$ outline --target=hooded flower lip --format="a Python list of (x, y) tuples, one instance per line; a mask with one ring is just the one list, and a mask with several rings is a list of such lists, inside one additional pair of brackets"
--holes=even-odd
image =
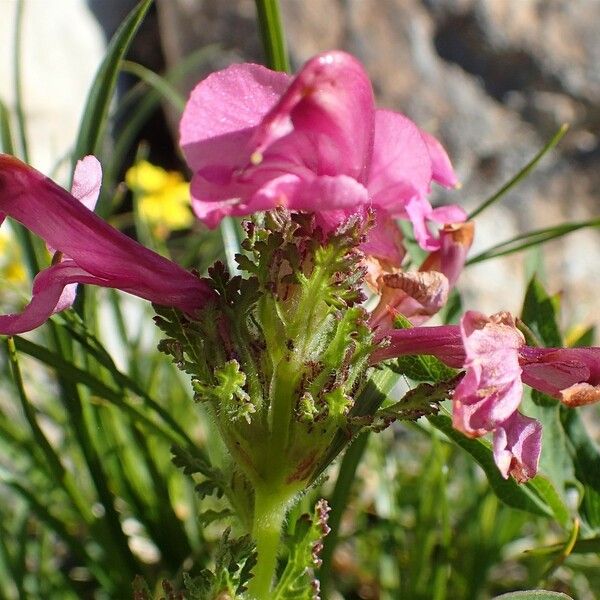
[(329, 51), (308, 61), (294, 78), (253, 64), (235, 65), (209, 76), (195, 88), (187, 105), (180, 126), (181, 146), (194, 175), (191, 188), (195, 213), (208, 225), (214, 228), (225, 215), (244, 215), (282, 205), (290, 209), (316, 212), (324, 228), (333, 229), (350, 215), (368, 207), (377, 210), (377, 221), (398, 217), (412, 220), (419, 243), (427, 250), (438, 249), (439, 243), (426, 226), (428, 221), (459, 222), (465, 219), (465, 212), (457, 206), (433, 209), (426, 199), (432, 180), (450, 188), (457, 182), (447, 155), (437, 140), (421, 131), (405, 116), (391, 111), (375, 109), (371, 84), (363, 67), (355, 58), (341, 51)]
[(87, 283), (107, 287), (117, 288), (161, 305), (172, 306), (193, 314), (213, 295), (207, 284), (169, 260), (146, 248), (109, 225), (85, 206), (82, 201), (93, 196), (94, 178), (98, 176), (98, 166), (90, 160), (84, 167), (89, 169), (88, 177), (82, 175), (73, 190), (80, 195), (81, 201), (32, 168), (12, 156), (0, 155), (0, 219), (10, 216), (46, 241), (47, 245), (62, 254), (62, 260), (39, 273), (34, 280), (32, 300), (20, 314), (0, 315), (0, 333), (11, 335), (28, 331), (42, 324), (57, 310), (64, 308), (69, 304), (61, 296), (65, 287), (77, 283)]

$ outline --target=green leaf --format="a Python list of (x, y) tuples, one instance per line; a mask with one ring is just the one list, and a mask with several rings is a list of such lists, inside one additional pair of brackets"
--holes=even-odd
[(388, 363), (388, 367), (395, 372), (417, 382), (425, 382), (440, 383), (454, 377), (457, 373), (457, 371), (447, 366), (434, 356), (428, 355), (406, 355)]
[(560, 405), (557, 401), (534, 390), (525, 390), (521, 407), (524, 413), (538, 420), (542, 425), (542, 448), (539, 466), (539, 470), (547, 479), (547, 484), (551, 489), (547, 490), (548, 494), (555, 494), (562, 507), (557, 504), (554, 508), (554, 512), (557, 519), (563, 526), (568, 526), (570, 519), (566, 503), (567, 483), (575, 481), (575, 475), (573, 462), (568, 450), (567, 438), (560, 419)]
[(575, 470), (575, 476), (583, 485), (584, 489), (582, 501), (579, 510), (582, 517), (588, 525), (594, 528), (600, 528), (600, 450), (589, 437), (578, 412), (574, 410), (561, 407), (561, 418), (569, 443), (569, 447)]
[(180, 113), (184, 110), (186, 101), (184, 97), (172, 86), (168, 80), (142, 65), (131, 61), (123, 60), (121, 64), (121, 69), (126, 72), (130, 73), (134, 75), (158, 92), (162, 98)]
[(531, 482), (519, 485), (512, 478), (504, 479), (500, 473), (493, 459), (492, 451), (488, 443), (480, 438), (474, 439), (468, 438), (452, 427), (451, 419), (445, 415), (427, 416), (430, 423), (437, 429), (441, 431), (451, 440), (470, 454), (483, 469), (494, 492), (504, 503), (515, 508), (534, 514), (549, 517), (553, 516), (553, 510), (546, 500), (540, 497), (536, 489)]
[(153, 0), (143, 0), (129, 14), (118, 29), (109, 43), (105, 57), (96, 74), (88, 95), (73, 155), (73, 165), (82, 157), (89, 154), (97, 154), (100, 147), (107, 120), (110, 103), (116, 86), (117, 78), (121, 65), (121, 61), (124, 57), (134, 37)]
[(559, 304), (558, 297), (551, 297), (546, 291), (537, 278), (533, 277), (530, 282), (526, 291), (521, 317), (524, 322), (545, 345), (549, 347), (558, 347), (563, 345), (562, 337), (557, 322)]
[[(600, 537), (596, 537), (577, 540), (570, 551), (571, 554), (585, 554), (587, 553), (600, 554)], [(533, 549), (528, 551), (527, 553), (533, 555), (550, 555), (558, 553), (562, 551), (564, 547), (564, 542), (560, 543)]]
[(497, 596), (492, 600), (572, 600), (574, 599), (564, 593), (542, 590), (530, 590), (528, 591), (511, 592)]
[(329, 507), (325, 500), (318, 500), (311, 518), (304, 514), (296, 523), (288, 544), (289, 552), (287, 563), (276, 587), (271, 596), (272, 600), (313, 600), (315, 587), (318, 590), (318, 582), (311, 574), (315, 568), (321, 565), (320, 553), (323, 547), (323, 539), (330, 531), (327, 524)]
[(423, 416), (436, 414), (439, 409), (439, 403), (449, 398), (451, 393), (457, 385), (458, 377), (434, 384), (422, 383), (410, 390), (397, 402), (378, 410), (368, 427), (371, 431), (381, 431), (397, 420), (406, 420), (415, 421)]
[(178, 435), (161, 423), (154, 420), (144, 411), (126, 401), (126, 397), (122, 390), (116, 390), (110, 387), (89, 372), (76, 366), (56, 353), (17, 335), (14, 339), (16, 348), (20, 351), (36, 359), (53, 368), (63, 379), (72, 383), (80, 383), (85, 385), (91, 393), (110, 402), (130, 414), (137, 420), (145, 424), (149, 430), (155, 432), (172, 444), (176, 444), (182, 441)]

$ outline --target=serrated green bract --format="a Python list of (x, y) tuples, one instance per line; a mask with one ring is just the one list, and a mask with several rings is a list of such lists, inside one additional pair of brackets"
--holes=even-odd
[(217, 551), (214, 570), (205, 569), (196, 577), (192, 578), (185, 572), (183, 576), (185, 589), (185, 599), (190, 600), (233, 600), (239, 597), (244, 592), (256, 559), (253, 543), (249, 535), (234, 539), (229, 539), (230, 531), (228, 528), (223, 535)]
[(294, 531), (288, 542), (289, 553), (286, 565), (278, 583), (272, 594), (272, 600), (318, 600), (320, 587), (318, 581), (314, 576), (314, 570), (321, 565), (320, 555), (323, 537), (329, 533), (327, 522), (329, 507), (325, 500), (320, 500), (316, 505), (312, 517), (305, 515), (296, 522)]

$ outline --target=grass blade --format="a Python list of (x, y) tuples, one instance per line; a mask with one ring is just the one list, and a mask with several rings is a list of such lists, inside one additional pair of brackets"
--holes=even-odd
[(73, 167), (77, 160), (88, 154), (96, 154), (100, 146), (107, 122), (110, 103), (116, 86), (117, 78), (121, 66), (121, 62), (153, 0), (143, 0), (131, 12), (119, 28), (109, 43), (105, 57), (96, 74), (86, 102), (73, 155)]
[(259, 28), (267, 61), (267, 66), (278, 71), (289, 72), (290, 68), (283, 29), (278, 0), (255, 0), (257, 12)]
[(24, 0), (19, 0), (16, 4), (16, 10), (13, 54), (14, 60), (13, 65), (15, 101), (17, 124), (17, 129), (21, 151), (21, 156), (25, 162), (29, 162), (29, 157), (25, 117), (25, 113), (23, 103), (21, 67), (22, 33), (23, 17), (25, 4)]
[(134, 75), (153, 89), (163, 98), (173, 106), (178, 112), (183, 112), (185, 105), (185, 100), (181, 94), (163, 77), (149, 69), (137, 63), (126, 60), (122, 62), (122, 70)]
[(486, 200), (468, 216), (469, 221), (474, 218), (506, 194), (510, 189), (516, 185), (530, 174), (540, 161), (549, 151), (555, 147), (564, 136), (568, 130), (569, 124), (563, 124), (547, 144), (513, 177), (496, 192), (491, 197)]
[(550, 227), (518, 235), (511, 239), (496, 245), (468, 260), (466, 265), (472, 265), (487, 260), (515, 253), (540, 244), (556, 239), (573, 232), (585, 228), (593, 228), (600, 227), (600, 219), (596, 218), (591, 220), (572, 223), (568, 223)]
[(12, 131), (10, 123), (10, 114), (5, 104), (0, 99), (0, 152), (13, 155), (15, 154), (15, 152)]

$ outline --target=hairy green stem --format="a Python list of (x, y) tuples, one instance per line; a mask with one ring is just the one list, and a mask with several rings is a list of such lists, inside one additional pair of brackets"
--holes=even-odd
[(254, 569), (254, 575), (249, 584), (248, 595), (252, 600), (269, 600), (271, 596), (271, 587), (275, 573), (282, 526), (290, 499), (287, 494), (277, 494), (274, 490), (257, 488), (255, 494), (255, 508), (253, 528), (253, 536), (256, 543), (257, 553), (257, 563)]

